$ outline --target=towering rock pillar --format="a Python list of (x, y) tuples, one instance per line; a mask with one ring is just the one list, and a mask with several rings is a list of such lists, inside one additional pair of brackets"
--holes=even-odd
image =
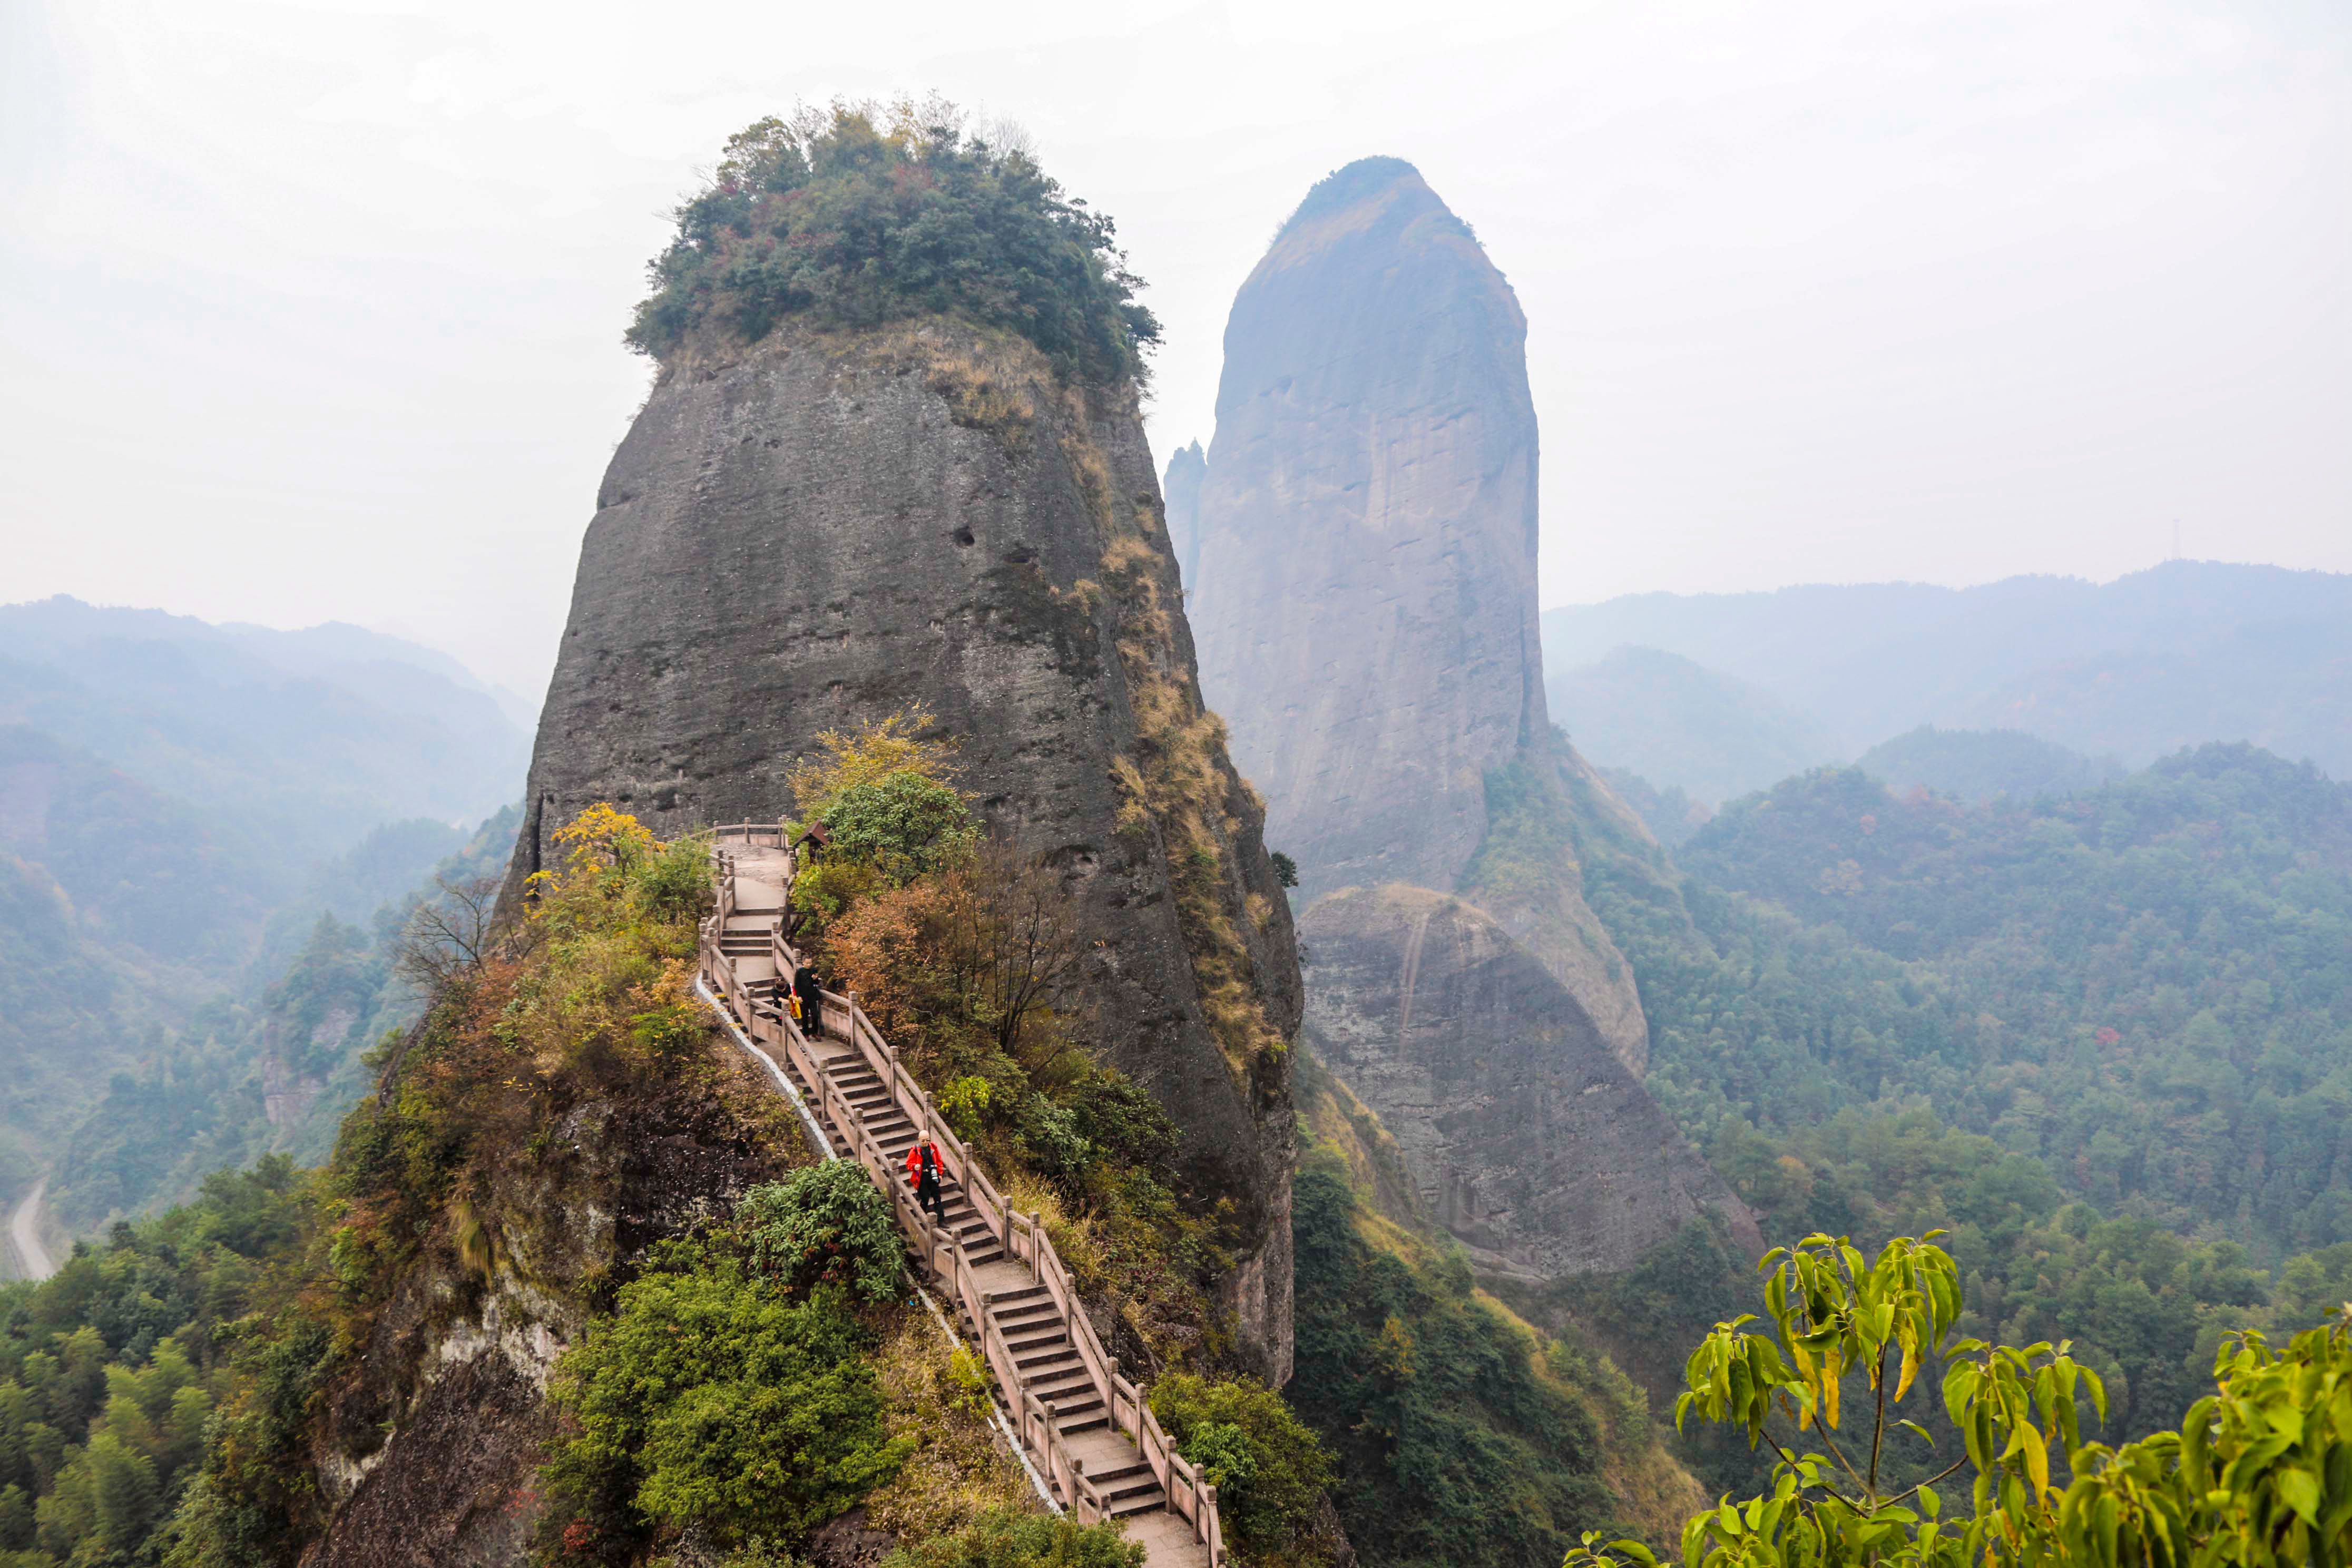
[(1290, 1360), (1290, 1110), (1286, 1052), (1302, 1001), (1288, 913), (1262, 844), (1260, 808), (1227, 759), (1221, 727), (1204, 710), (1135, 388), (1074, 386), (1025, 341), (942, 318), (861, 332), (822, 332), (786, 323), (752, 346), (713, 345), (673, 359), (609, 466), (583, 545), (570, 617), (537, 743), (510, 890), (556, 853), (551, 834), (584, 805), (609, 799), (666, 833), (785, 814), (792, 765), (817, 751), (817, 736), (922, 702), (961, 747), (961, 778), (993, 828), (1059, 868), (1089, 952), (1082, 1000), (1112, 1061), (1151, 1091), (1180, 1126), (1192, 1179), (1209, 1200), (1231, 1199), (1237, 1229), (1228, 1300), (1263, 1372), (1286, 1379)]
[(1186, 582), (1209, 701), (1229, 721), (1236, 759), (1268, 800), (1272, 839), (1297, 860), (1307, 898), (1338, 886), (1402, 880), (1451, 890), (1487, 835), (1486, 776), (1548, 738), (1535, 589), (1538, 438), (1524, 363), (1525, 321), (1511, 289), (1465, 226), (1405, 162), (1378, 157), (1351, 164), (1314, 187), (1241, 289), (1228, 322), (1215, 434), (1202, 496), (1198, 574)]
[(1633, 973), (1584, 900), (1567, 773), (1580, 766), (1552, 732), (1543, 689), (1537, 597), (1538, 433), (1524, 363), (1525, 321), (1512, 289), (1472, 234), (1405, 162), (1377, 157), (1352, 163), (1313, 187), (1240, 290), (1229, 320), (1214, 436), (1200, 486), (1195, 569), (1185, 579), (1206, 696), (1230, 725), (1234, 757), (1266, 798), (1268, 840), (1298, 861), (1307, 969), (1307, 1038), (1395, 1132), (1433, 1210), (1495, 1271), (1534, 1276), (1622, 1267), (1709, 1208), (1753, 1239), (1746, 1213), (1641, 1088), (1648, 1039)]

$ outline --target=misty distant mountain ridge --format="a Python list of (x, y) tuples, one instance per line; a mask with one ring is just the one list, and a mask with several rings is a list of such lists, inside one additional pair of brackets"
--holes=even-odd
[[(1667, 762), (1672, 735), (1731, 684), (1753, 687), (1812, 726), (1828, 746), (1816, 763), (1842, 762), (1914, 730), (2014, 731), (2137, 769), (2187, 746), (2240, 740), (2352, 778), (2352, 575), (2203, 562), (2174, 562), (2106, 584), (2034, 575), (1963, 590), (1907, 584), (1799, 587), (1745, 595), (1639, 595), (1544, 614), (1545, 669), (1555, 715), (1596, 761), (1718, 804), (1727, 795), (1707, 793), (1761, 766), (1773, 731), (1760, 700), (1737, 707), (1714, 755)], [(1661, 705), (1648, 721), (1660, 733), (1625, 739), (1625, 750), (1646, 746), (1654, 773), (1601, 741), (1620, 731), (1664, 666), (1619, 655), (1622, 648), (1652, 649), (1701, 668), (1657, 689)]]
[(334, 620), (290, 631), (242, 622), (214, 623), (156, 609), (97, 605), (60, 594), (47, 599), (0, 605), (0, 651), (42, 662), (100, 642), (123, 640), (177, 642), (215, 641), (229, 643), (289, 673), (364, 686), (383, 679), (356, 667), (388, 664), (426, 672), (466, 690), (485, 694), (520, 728), (528, 731), (536, 726), (537, 706), (508, 687), (482, 679), (453, 655), (399, 637)]
[(1810, 768), (1840, 760), (1840, 747), (1822, 725), (1763, 689), (1655, 647), (1620, 647), (1591, 666), (1546, 674), (1550, 708), (1579, 749), (1610, 767), (1625, 769), (1662, 787), (1678, 787), (1699, 800), (1717, 804), (1765, 787)]
[(516, 699), (478, 681), (448, 656), (394, 637), (334, 624), (292, 632), (210, 624), (152, 610), (100, 608), (64, 596), (0, 608), (0, 723), (23, 723), (96, 756), (142, 783), (205, 811), (223, 836), (299, 874), (384, 823), (427, 816), (449, 823), (475, 824), (514, 799), (529, 760), (530, 731), (515, 716)]
[(13, 1072), (0, 1097), (0, 1190), (14, 1189), (50, 1164), (58, 1139), (80, 1121), (116, 1073), (137, 1071), (198, 1019), (242, 1007), (299, 959), (323, 913), (353, 927), (398, 899), (520, 794), (530, 745), (511, 693), (499, 693), (441, 652), (353, 626), (328, 625), (294, 632), (208, 623), (151, 610), (100, 608), (64, 597), (0, 607), (0, 1054)]

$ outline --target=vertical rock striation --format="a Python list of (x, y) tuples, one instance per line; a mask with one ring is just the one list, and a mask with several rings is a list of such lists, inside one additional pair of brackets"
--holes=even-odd
[(1403, 880), (1450, 890), (1486, 836), (1486, 775), (1548, 736), (1533, 571), (1537, 547), (1537, 431), (1524, 366), (1525, 321), (1513, 292), (1470, 233), (1407, 163), (1373, 158), (1351, 164), (1313, 189), (1240, 290), (1231, 316), (1201, 513), (1198, 576), (1187, 580), (1205, 689), (1232, 728), (1235, 758), (1267, 797), (1274, 840), (1298, 861), (1306, 898), (1339, 885)]
[(1022, 339), (938, 318), (869, 331), (826, 333), (788, 324), (749, 349), (700, 348), (673, 359), (609, 467), (583, 546), (569, 623), (541, 723), (509, 891), (552, 854), (551, 832), (585, 805), (610, 799), (666, 833), (784, 813), (787, 773), (818, 736), (920, 701), (960, 744), (964, 780), (992, 827), (1060, 868), (1092, 952), (1083, 990), (1108, 1058), (1158, 1097), (1184, 1132), (1188, 1173), (1211, 1199), (1231, 1198), (1238, 1228), (1229, 1301), (1264, 1373), (1288, 1375), (1291, 1123), (1286, 1051), (1303, 1006), (1288, 912), (1262, 845), (1262, 808), (1227, 759), (1222, 725), (1203, 709), (1157, 487), (1132, 389), (1071, 386)]
[(1753, 1223), (1641, 1089), (1648, 1037), (1633, 973), (1585, 901), (1569, 770), (1581, 765), (1554, 735), (1543, 689), (1537, 596), (1538, 432), (1524, 365), (1525, 320), (1513, 291), (1475, 239), (1407, 163), (1377, 157), (1349, 164), (1312, 189), (1238, 293), (1229, 321), (1214, 433), (1201, 485), (1189, 604), (1208, 699), (1230, 722), (1234, 756), (1265, 796), (1270, 840), (1297, 859), (1308, 957), (1307, 1038), (1394, 1131), (1433, 1209), (1495, 1269), (1536, 1275), (1624, 1267), (1703, 1210), (1717, 1210), (1748, 1239)]

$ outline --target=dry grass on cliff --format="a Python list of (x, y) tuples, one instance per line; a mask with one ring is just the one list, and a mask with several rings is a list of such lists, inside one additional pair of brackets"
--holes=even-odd
[[(1120, 832), (1139, 839), (1150, 824), (1158, 827), (1204, 1016), (1232, 1070), (1246, 1081), (1282, 1059), (1288, 1044), (1266, 1017), (1254, 962), (1243, 935), (1244, 921), (1262, 931), (1271, 918), (1270, 904), (1252, 909), (1234, 864), (1241, 826), (1233, 797), (1242, 787), (1228, 761), (1226, 729), (1179, 672), (1172, 617), (1161, 591), (1165, 553), (1138, 532), (1113, 531), (1101, 557), (1103, 578), (1115, 605), (1116, 644), (1127, 679), (1138, 735), (1137, 756), (1116, 759), (1112, 773), (1121, 791)], [(1109, 468), (1089, 442), (1077, 470), (1111, 529)]]
[(919, 374), (928, 388), (944, 399), (950, 419), (958, 426), (985, 432), (1011, 457), (1023, 457), (1034, 447), (1036, 426), (1045, 399), (1057, 396), (1059, 384), (1049, 360), (1033, 345), (1013, 334), (941, 318), (916, 318), (867, 332), (827, 335), (835, 353), (893, 374)]
[(1042, 1510), (1037, 1496), (988, 1421), (985, 1374), (969, 1351), (950, 1345), (924, 1309), (905, 1310), (900, 1325), (883, 1341), (875, 1358), (886, 1405), (885, 1421), (891, 1437), (911, 1439), (915, 1448), (896, 1478), (868, 1496), (866, 1504), (870, 1527), (910, 1542), (940, 1538), (965, 1528), (992, 1509)]

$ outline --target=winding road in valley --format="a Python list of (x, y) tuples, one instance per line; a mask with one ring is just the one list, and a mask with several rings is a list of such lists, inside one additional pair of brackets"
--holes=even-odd
[(9, 1236), (19, 1279), (44, 1279), (55, 1271), (55, 1264), (40, 1238), (39, 1208), (46, 1188), (46, 1179), (36, 1185), (16, 1207), (12, 1217)]

